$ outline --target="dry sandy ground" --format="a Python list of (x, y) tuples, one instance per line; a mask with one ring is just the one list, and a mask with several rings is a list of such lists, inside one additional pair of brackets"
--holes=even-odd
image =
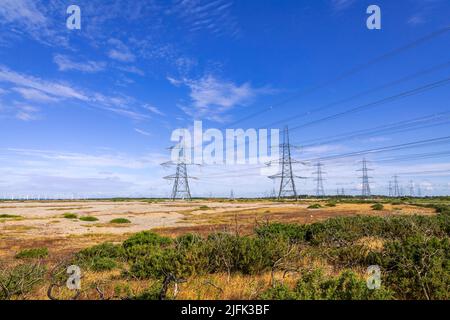
[[(396, 206), (386, 205), (384, 211), (373, 211), (368, 204), (339, 204), (335, 207), (316, 209), (307, 209), (309, 202), (286, 203), (263, 201), (258, 202), (220, 201), (165, 202), (135, 201), (116, 202), (112, 201), (29, 201), (25, 202), (0, 202), (0, 259), (11, 258), (19, 249), (41, 246), (49, 247), (50, 252), (64, 254), (104, 241), (121, 241), (132, 233), (152, 229), (167, 235), (176, 235), (188, 232), (206, 233), (227, 228), (244, 232), (251, 230), (255, 224), (268, 220), (285, 222), (310, 223), (337, 216), (373, 215), (423, 214), (430, 215), (435, 213), (433, 209), (402, 205)], [(69, 219), (62, 217), (67, 213), (73, 213), (79, 217), (94, 216), (98, 221), (88, 222), (77, 219)], [(126, 218), (132, 222), (128, 224), (114, 224), (109, 222), (116, 218)], [(15, 215), (20, 216), (15, 218), (1, 218), (2, 215)]]

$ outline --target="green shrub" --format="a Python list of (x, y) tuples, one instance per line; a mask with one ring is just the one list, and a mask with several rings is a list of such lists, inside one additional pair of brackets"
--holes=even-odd
[(125, 241), (123, 243), (123, 247), (127, 249), (128, 248), (139, 245), (144, 245), (163, 246), (168, 245), (172, 243), (172, 241), (170, 238), (161, 236), (155, 233), (148, 231), (144, 231), (135, 234)]
[(260, 237), (283, 236), (295, 242), (304, 241), (306, 229), (305, 225), (293, 224), (271, 223), (271, 224), (264, 225), (255, 229), (256, 234)]
[(77, 219), (78, 217), (76, 214), (72, 213), (65, 213), (63, 216), (64, 218), (69, 219)]
[(423, 236), (414, 236), (403, 240), (398, 240), (392, 241), (386, 244), (384, 253), (372, 255), (372, 262), (383, 266), (387, 273), (385, 281), (389, 287), (393, 289), (397, 294), (397, 298), (404, 299), (442, 299), (446, 300), (450, 299), (450, 242), (448, 237), (440, 239), (435, 237), (428, 238)]
[(297, 294), (294, 291), (289, 289), (286, 285), (277, 283), (275, 286), (268, 289), (262, 293), (259, 297), (259, 299), (266, 300), (297, 300), (298, 298)]
[(329, 207), (336, 207), (337, 203), (334, 201), (330, 201), (326, 203), (326, 206)]
[(44, 248), (36, 248), (26, 249), (22, 250), (16, 254), (15, 258), (20, 259), (25, 259), (40, 258), (44, 258), (48, 256), (48, 249), (43, 247)]
[(117, 267), (117, 264), (115, 260), (111, 258), (107, 257), (94, 257), (91, 261), (90, 269), (94, 271), (104, 271), (111, 270)]
[(198, 210), (207, 210), (211, 209), (211, 208), (205, 205), (201, 205), (203, 206), (200, 206)]
[(87, 258), (102, 257), (115, 259), (124, 257), (125, 253), (125, 251), (121, 245), (115, 245), (111, 243), (106, 242), (101, 244), (100, 244), (83, 250), (79, 252), (77, 256), (81, 258)]
[(79, 220), (83, 221), (90, 222), (98, 221), (98, 218), (91, 216), (82, 216), (84, 217), (80, 217)]
[(306, 208), (311, 209), (319, 209), (323, 207), (319, 204), (313, 204), (311, 205), (310, 205)]
[(4, 218), (7, 219), (12, 218), (10, 219), (19, 218), (22, 216), (16, 215), (4, 214), (0, 214), (0, 218)]
[(111, 223), (120, 224), (124, 224), (131, 223), (131, 221), (127, 219), (123, 218), (115, 218), (117, 219), (113, 219), (109, 222)]
[(45, 268), (39, 264), (22, 264), (15, 267), (11, 269), (0, 269), (0, 300), (7, 300), (11, 299), (16, 298), (29, 292), (39, 283), (44, 279), (45, 275)]
[(393, 299), (393, 292), (383, 287), (372, 290), (368, 289), (367, 285), (365, 280), (361, 279), (353, 272), (345, 269), (338, 277), (326, 277), (320, 269), (315, 270), (303, 272), (294, 289), (291, 290), (285, 286), (279, 285), (267, 290), (259, 297), (263, 299), (287, 299), (310, 300), (380, 300)]
[(371, 207), (373, 210), (380, 211), (384, 209), (384, 206), (380, 203), (375, 203), (377, 204), (373, 204)]

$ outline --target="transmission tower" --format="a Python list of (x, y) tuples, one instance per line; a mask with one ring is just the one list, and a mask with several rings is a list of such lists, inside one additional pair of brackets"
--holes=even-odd
[(371, 177), (368, 176), (368, 171), (370, 171), (373, 169), (368, 169), (367, 164), (367, 160), (364, 158), (363, 157), (362, 164), (362, 169), (356, 171), (361, 171), (362, 173), (362, 178), (361, 176), (362, 182), (362, 196), (365, 197), (370, 197), (371, 195), (370, 185), (369, 180)]
[(400, 197), (400, 190), (398, 182), (398, 177), (396, 174), (393, 178), (394, 180), (393, 185), (394, 183), (393, 190), (393, 196), (396, 197)]
[(392, 190), (393, 192), (392, 185), (392, 181), (389, 181), (389, 188), (388, 186), (389, 193), (389, 197), (392, 197), (393, 193)]
[(171, 198), (172, 200), (179, 199), (186, 199), (191, 200), (191, 194), (189, 184), (189, 179), (197, 179), (194, 177), (189, 177), (188, 174), (185, 153), (186, 148), (184, 147), (179, 148), (177, 163), (171, 161), (161, 164), (164, 166), (176, 165), (176, 170), (175, 174), (164, 177), (164, 179), (170, 180), (174, 181), (172, 189)]
[(314, 173), (316, 176), (315, 180), (316, 182), (316, 197), (325, 196), (325, 194), (323, 184), (323, 179), (324, 181), (322, 174), (325, 172), (322, 172), (322, 170), (323, 164), (319, 162), (314, 165), (316, 167), (316, 171)]
[(417, 193), (418, 197), (421, 197), (422, 195), (420, 184), (419, 184), (417, 188)]
[(414, 187), (414, 182), (411, 180), (410, 179), (409, 185), (409, 189), (410, 197), (414, 197), (415, 196)]
[(235, 198), (234, 197), (234, 193), (233, 189), (231, 189), (230, 194), (230, 200), (234, 200)]
[(293, 174), (292, 163), (298, 163), (298, 161), (291, 159), (291, 147), (293, 147), (289, 142), (289, 136), (288, 127), (286, 126), (283, 132), (283, 141), (280, 145), (281, 158), (276, 161), (270, 163), (277, 163), (281, 165), (281, 172), (268, 178), (274, 179), (281, 178), (281, 180), (278, 195), (278, 199), (291, 196), (297, 199), (297, 193), (294, 178), (304, 178), (302, 177), (296, 176)]

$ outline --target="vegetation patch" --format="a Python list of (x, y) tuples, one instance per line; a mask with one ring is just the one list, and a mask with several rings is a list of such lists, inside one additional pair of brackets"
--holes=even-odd
[(126, 224), (131, 223), (131, 221), (127, 219), (123, 218), (115, 218), (117, 219), (113, 219), (109, 222), (111, 223), (118, 224)]
[(15, 255), (15, 258), (20, 259), (27, 259), (40, 258), (44, 258), (48, 256), (48, 249), (44, 247), (42, 248), (36, 248), (26, 249), (22, 250)]
[(4, 218), (5, 219), (10, 219), (21, 218), (21, 216), (17, 215), (4, 214), (0, 214), (0, 219)]
[(384, 208), (383, 204), (379, 203), (376, 203), (371, 206), (372, 210), (380, 211), (384, 209)]
[(79, 220), (83, 221), (90, 222), (98, 221), (98, 218), (91, 216), (82, 216), (84, 217), (80, 217)]
[(310, 205), (306, 208), (311, 209), (319, 209), (323, 207), (319, 204), (313, 204), (311, 205)]
[(69, 219), (77, 219), (78, 217), (76, 214), (72, 213), (65, 213), (63, 216), (64, 218)]

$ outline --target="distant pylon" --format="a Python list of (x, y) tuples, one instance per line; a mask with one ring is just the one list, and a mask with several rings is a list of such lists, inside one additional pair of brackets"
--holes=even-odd
[(389, 193), (389, 197), (392, 197), (393, 193), (392, 190), (393, 192), (392, 185), (392, 181), (389, 181), (389, 188), (388, 186)]
[[(196, 178), (188, 176), (186, 160), (185, 153), (185, 147), (181, 147), (179, 151), (178, 158), (176, 165), (176, 173), (163, 178), (169, 180), (174, 180), (171, 196), (171, 200), (180, 199), (186, 199), (191, 200), (191, 194), (189, 184), (189, 178)], [(168, 162), (161, 164), (164, 166), (172, 165), (172, 162)]]
[(234, 200), (234, 193), (233, 189), (231, 189), (230, 196), (230, 200)]
[(409, 187), (410, 193), (410, 197), (414, 197), (415, 196), (414, 187), (414, 183), (411, 179), (410, 182)]
[(368, 169), (367, 164), (367, 160), (364, 158), (363, 157), (362, 164), (362, 169), (356, 171), (362, 171), (362, 196), (365, 197), (371, 196), (371, 192), (369, 180), (371, 177), (368, 176), (368, 171), (372, 169)]
[(341, 196), (345, 196), (345, 189), (343, 188), (341, 188)]
[(393, 187), (393, 196), (395, 197), (399, 197), (400, 195), (400, 190), (398, 182), (398, 176), (396, 175), (392, 178), (394, 179), (393, 184), (394, 184)]
[(421, 188), (420, 185), (418, 185), (417, 190), (417, 196), (420, 197), (422, 196)]
[(292, 164), (299, 162), (291, 159), (291, 146), (289, 142), (289, 136), (288, 127), (286, 126), (283, 132), (283, 141), (280, 145), (281, 159), (270, 163), (277, 163), (281, 164), (281, 173), (269, 177), (270, 179), (282, 178), (281, 179), (278, 195), (279, 199), (283, 197), (291, 196), (297, 199), (297, 193), (294, 178), (303, 178), (294, 175), (293, 173)]
[(314, 173), (316, 176), (315, 180), (316, 182), (316, 195), (317, 197), (324, 196), (325, 194), (323, 184), (323, 179), (324, 181), (322, 174), (323, 174), (322, 169), (323, 164), (320, 162), (318, 162), (315, 164), (316, 170)]

